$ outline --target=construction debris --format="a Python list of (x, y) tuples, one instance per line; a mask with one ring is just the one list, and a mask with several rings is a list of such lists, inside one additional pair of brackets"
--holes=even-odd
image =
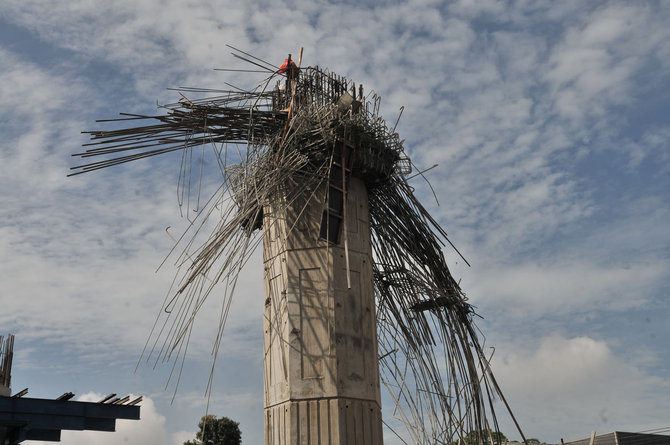
[[(146, 360), (173, 361), (175, 369), (183, 364), (195, 316), (214, 288), (223, 288), (222, 315), (212, 354), (217, 355), (240, 272), (262, 240), (263, 205), (276, 196), (285, 196), (282, 206), (306, 206), (319, 193), (325, 193), (321, 238), (337, 244), (348, 174), (364, 179), (368, 192), (373, 254), (381, 380), (396, 404), (392, 412), (384, 412), (389, 428), (393, 417), (406, 425), (408, 439), (416, 443), (450, 443), (474, 431), (481, 432), (480, 443), (488, 443), (488, 424), (498, 430), (493, 400), (500, 397), (509, 409), (492, 373), (473, 319), (475, 312), (448, 269), (442, 250), (450, 242), (446, 233), (417, 200), (408, 181), (413, 169), (399, 136), (379, 114), (380, 98), (374, 91), (365, 96), (363, 87), (320, 67), (280, 69), (239, 50), (234, 55), (260, 68), (268, 76), (248, 91), (180, 88), (180, 101), (162, 106), (167, 113), (158, 115), (126, 115), (112, 121), (127, 124), (123, 129), (91, 131), (87, 150), (74, 156), (99, 159), (73, 167), (73, 175), (175, 151), (181, 152), (180, 196), (200, 195), (203, 147), (210, 147), (221, 173), (221, 187), (199, 210), (189, 232), (176, 241), (174, 252), (179, 272), (148, 342)], [(345, 154), (337, 142), (350, 141), (357, 149)], [(344, 156), (351, 156), (351, 172), (343, 172)], [(214, 224), (213, 231), (203, 234), (204, 227)]]

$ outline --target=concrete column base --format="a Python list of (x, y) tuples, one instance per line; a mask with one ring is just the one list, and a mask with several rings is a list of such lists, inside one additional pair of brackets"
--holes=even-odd
[(382, 428), (380, 407), (376, 402), (343, 398), (332, 398), (285, 402), (265, 409), (265, 445), (272, 445), (379, 445), (383, 444), (382, 435)]

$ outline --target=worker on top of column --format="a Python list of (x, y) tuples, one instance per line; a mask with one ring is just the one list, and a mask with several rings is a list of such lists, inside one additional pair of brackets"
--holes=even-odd
[(289, 91), (294, 81), (297, 81), (299, 70), (295, 63), (291, 59), (291, 54), (288, 54), (288, 58), (286, 58), (284, 62), (279, 69), (279, 73), (285, 74), (287, 78), (286, 83), (286, 90)]
[(286, 74), (288, 79), (291, 80), (297, 78), (298, 72), (298, 68), (295, 63), (291, 59), (291, 55), (290, 53), (282, 65), (281, 65), (279, 69), (279, 73)]
[(282, 104), (282, 108), (288, 107), (292, 91), (293, 83), (297, 81), (299, 69), (295, 63), (291, 58), (291, 54), (288, 54), (288, 58), (285, 59), (283, 63), (279, 68), (278, 73), (286, 75), (286, 80), (283, 86), (280, 82), (279, 89), (280, 97), (285, 96), (279, 100)]

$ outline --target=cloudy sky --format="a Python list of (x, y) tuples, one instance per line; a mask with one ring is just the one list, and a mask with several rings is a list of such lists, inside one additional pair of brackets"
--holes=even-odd
[[(89, 399), (112, 392), (145, 395), (141, 422), (119, 422), (119, 433), (72, 433), (64, 436), (68, 443), (118, 443), (120, 434), (128, 444), (177, 444), (193, 435), (208, 401), (203, 397), (211, 364), (210, 352), (219, 304), (214, 294), (194, 333), (179, 391), (172, 402), (174, 379), (165, 390), (169, 366), (144, 362), (133, 371), (175, 270), (170, 263), (156, 271), (186, 223), (180, 215), (176, 196), (179, 156), (154, 159), (69, 179), (65, 176), (86, 137), (80, 131), (98, 128), (95, 119), (115, 117), (118, 112), (155, 113), (157, 104), (175, 101), (175, 93), (165, 88), (183, 85), (226, 89), (224, 82), (251, 88), (260, 79), (252, 74), (224, 73), (213, 68), (249, 68), (230, 55), (227, 43), (277, 63), (304, 46), (304, 64), (325, 66), (382, 95), (382, 113), (393, 123), (402, 105), (406, 107), (398, 128), (410, 156), (421, 167), (440, 164), (427, 175), (439, 199), (439, 207), (424, 182), (413, 180), (418, 193), (473, 266), (469, 268), (451, 251), (445, 251), (453, 272), (480, 314), (487, 347), (495, 347), (494, 371), (527, 436), (554, 443), (615, 430), (639, 431), (670, 426), (670, 298), (670, 4), (660, 1), (350, 1), (266, 0), (234, 1), (121, 0), (0, 0), (0, 283), (0, 334), (16, 333), (13, 391), (29, 387), (31, 396), (52, 398), (70, 390)], [(258, 254), (244, 273), (217, 365), (209, 412), (239, 420), (246, 444), (262, 443), (262, 273)], [(509, 420), (504, 420), (502, 431), (517, 440)]]

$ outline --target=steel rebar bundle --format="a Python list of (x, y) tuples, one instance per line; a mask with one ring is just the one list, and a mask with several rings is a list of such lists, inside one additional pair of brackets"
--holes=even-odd
[(180, 186), (185, 189), (202, 178), (191, 181), (194, 149), (209, 146), (223, 174), (220, 188), (199, 211), (188, 232), (177, 241), (174, 251), (178, 272), (147, 343), (147, 360), (173, 361), (173, 370), (180, 374), (197, 312), (215, 287), (223, 289), (221, 320), (212, 353), (218, 352), (239, 274), (262, 239), (259, 229), (264, 223), (262, 205), (277, 196), (285, 197), (280, 206), (305, 207), (328, 185), (334, 143), (345, 130), (356, 144), (353, 174), (360, 174), (368, 188), (373, 257), (381, 379), (395, 405), (390, 417), (406, 425), (405, 439), (420, 444), (450, 444), (474, 432), (478, 443), (489, 443), (492, 430), (498, 431), (494, 400), (501, 399), (511, 414), (490, 367), (473, 319), (475, 312), (449, 271), (442, 250), (449, 241), (447, 235), (415, 197), (408, 181), (410, 163), (397, 133), (379, 115), (379, 97), (372, 92), (367, 98), (351, 81), (317, 67), (301, 68), (297, 74), (275, 71), (250, 91), (217, 91), (217, 96), (194, 99), (185, 98), (187, 94), (208, 93), (212, 90), (180, 89), (181, 101), (163, 106), (165, 115), (126, 115), (114, 120), (128, 126), (117, 130), (85, 132), (92, 138), (85, 151), (74, 156), (96, 159), (72, 168), (73, 175), (170, 152), (182, 152)]

